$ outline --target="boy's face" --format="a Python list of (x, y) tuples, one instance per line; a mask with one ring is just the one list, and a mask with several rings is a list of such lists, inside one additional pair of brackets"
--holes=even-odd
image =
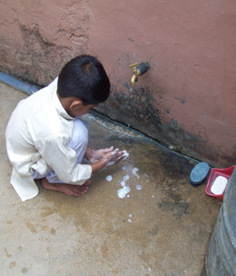
[(71, 108), (70, 109), (69, 115), (75, 118), (76, 117), (82, 116), (83, 115), (90, 111), (91, 109), (99, 105), (97, 104), (89, 104), (85, 106), (82, 105), (84, 104), (79, 104), (75, 105)]

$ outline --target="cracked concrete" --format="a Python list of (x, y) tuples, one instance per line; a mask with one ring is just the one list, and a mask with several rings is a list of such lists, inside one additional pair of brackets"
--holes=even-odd
[[(1, 275), (28, 275), (32, 276), (45, 275), (65, 275), (69, 276), (80, 275), (86, 276), (97, 275), (105, 276), (112, 275), (122, 276), (126, 275), (185, 276), (199, 276), (203, 270), (206, 247), (220, 209), (221, 201), (205, 195), (205, 183), (195, 188), (189, 182), (189, 175), (196, 162), (170, 151), (154, 142), (126, 128), (91, 113), (83, 118), (89, 130), (89, 145), (94, 148), (107, 147), (113, 145), (129, 152), (129, 158), (116, 166), (108, 168), (93, 176), (91, 185), (87, 194), (77, 199), (63, 194), (44, 190), (39, 184), (40, 193), (34, 199), (22, 202), (9, 183), (11, 167), (6, 154), (4, 135), (7, 122), (18, 101), (28, 96), (0, 82), (1, 138), (0, 156), (1, 160), (0, 177), (2, 187), (0, 192), (1, 238), (0, 265)], [(121, 183), (126, 175), (125, 185), (130, 187), (131, 191), (122, 199), (118, 197), (117, 191), (122, 188)], [(133, 168), (138, 168), (137, 175), (132, 173)], [(113, 176), (111, 181), (105, 180), (108, 175)], [(143, 189), (137, 190), (136, 185), (141, 185)]]

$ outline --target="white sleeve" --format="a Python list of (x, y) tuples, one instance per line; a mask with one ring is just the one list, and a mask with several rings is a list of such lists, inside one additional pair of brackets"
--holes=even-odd
[(76, 152), (72, 149), (67, 146), (68, 140), (67, 136), (60, 135), (56, 137), (50, 137), (36, 142), (35, 146), (47, 164), (53, 169), (60, 180), (65, 183), (70, 184), (74, 184), (81, 185), (87, 180), (91, 178), (92, 172), (92, 166), (88, 165), (77, 164), (77, 159)]

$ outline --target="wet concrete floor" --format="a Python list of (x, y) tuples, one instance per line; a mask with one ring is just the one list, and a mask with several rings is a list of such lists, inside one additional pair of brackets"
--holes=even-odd
[[(38, 182), (40, 192), (38, 196), (23, 203), (9, 183), (11, 171), (11, 166), (6, 155), (4, 134), (8, 119), (19, 100), (28, 97), (19, 91), (0, 82), (0, 105), (1, 115), (0, 126), (1, 130), (0, 151), (1, 165), (0, 170), (1, 192), (0, 210), (1, 218), (1, 241), (0, 265), (1, 275), (28, 275), (32, 276), (53, 275), (73, 276), (77, 275), (86, 276), (99, 275), (106, 276), (111, 275), (124, 276), (128, 275), (185, 276), (200, 276), (202, 272), (207, 244), (221, 205), (221, 201), (205, 195), (205, 183), (195, 188), (189, 182), (189, 175), (196, 162), (185, 157), (174, 153), (147, 138), (126, 128), (101, 117), (90, 114), (83, 117), (89, 131), (89, 146), (95, 149), (112, 146), (124, 149), (129, 153), (129, 158), (118, 165), (105, 169), (92, 177), (92, 183), (88, 192), (79, 198), (71, 197), (61, 193), (44, 190)], [(123, 198), (118, 198), (118, 190), (122, 189), (124, 183), (132, 190)], [(113, 176), (111, 181), (105, 180), (108, 175)], [(142, 189), (137, 189), (137, 185), (141, 185)]]

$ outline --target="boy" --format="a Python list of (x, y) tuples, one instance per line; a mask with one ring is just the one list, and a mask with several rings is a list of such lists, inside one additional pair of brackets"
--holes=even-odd
[[(21, 101), (13, 112), (9, 121), (6, 131), (6, 143), (8, 156), (13, 167), (11, 179), (11, 183), (18, 194), (23, 201), (35, 197), (38, 193), (38, 188), (33, 179), (41, 179), (41, 185), (46, 189), (63, 192), (68, 195), (72, 195), (77, 197), (87, 192), (90, 179), (92, 174), (102, 169), (109, 164), (115, 164), (121, 161), (124, 157), (122, 152), (112, 147), (108, 149), (102, 149), (95, 151), (87, 147), (88, 139), (87, 129), (84, 125), (78, 118), (108, 98), (110, 91), (110, 82), (106, 73), (101, 63), (94, 57), (86, 55), (82, 55), (73, 59), (65, 65), (58, 77), (48, 86), (44, 88), (27, 98)], [(83, 157), (90, 161), (89, 165), (81, 164)]]

